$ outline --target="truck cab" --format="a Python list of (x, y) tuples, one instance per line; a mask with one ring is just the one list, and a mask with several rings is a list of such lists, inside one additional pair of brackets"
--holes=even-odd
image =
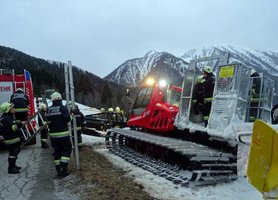
[(181, 94), (181, 88), (177, 86), (173, 85), (167, 85), (165, 81), (160, 81), (156, 83), (149, 78), (142, 87), (130, 113), (130, 117), (128, 121), (128, 126), (133, 127), (140, 127), (144, 129), (156, 132), (168, 132), (175, 129), (174, 125), (173, 125), (175, 117), (178, 112), (179, 106), (179, 102)]

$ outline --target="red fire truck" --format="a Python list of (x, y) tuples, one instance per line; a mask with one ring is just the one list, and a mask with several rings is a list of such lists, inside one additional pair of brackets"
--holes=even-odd
[[(28, 118), (34, 115), (35, 113), (35, 107), (33, 99), (34, 99), (33, 93), (33, 89), (31, 76), (29, 72), (25, 70), (23, 74), (15, 74), (14, 70), (8, 69), (0, 69), (0, 105), (4, 102), (9, 102), (10, 100), (11, 95), (17, 90), (15, 89), (21, 88), (23, 89), (25, 93), (28, 97), (30, 101), (30, 103), (28, 107)], [(31, 142), (31, 144), (37, 143), (36, 142), (35, 137)], [(33, 128), (28, 126), (28, 130), (29, 128), (31, 133), (32, 133), (31, 129)], [(32, 126), (35, 126), (34, 122), (36, 121), (32, 122)]]

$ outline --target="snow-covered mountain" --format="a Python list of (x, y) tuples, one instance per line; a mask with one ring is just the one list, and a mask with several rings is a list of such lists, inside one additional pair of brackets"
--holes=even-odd
[(237, 47), (232, 46), (228, 45), (224, 45), (222, 46), (215, 46), (205, 47), (201, 49), (191, 49), (185, 52), (181, 57), (183, 59), (188, 62), (192, 59), (195, 58), (204, 57), (209, 56), (220, 51), (228, 52), (230, 56), (229, 63), (235, 62), (239, 62), (254, 69), (259, 72), (263, 72), (264, 74), (278, 77), (278, 52), (264, 51), (247, 48)]
[(181, 80), (185, 69), (189, 66), (188, 65), (191, 59), (209, 56), (216, 53), (220, 51), (224, 51), (229, 53), (230, 57), (229, 62), (239, 62), (245, 65), (253, 68), (260, 73), (261, 72), (275, 80), (278, 78), (278, 52), (264, 51), (247, 48), (243, 48), (226, 45), (224, 46), (215, 46), (205, 47), (201, 49), (191, 49), (186, 51), (181, 57), (182, 59), (178, 58), (173, 55), (166, 52), (160, 52), (152, 51), (148, 52), (144, 57), (131, 59), (125, 62), (104, 78), (122, 85), (129, 84), (134, 85), (145, 79), (147, 75), (152, 75), (156, 77), (162, 77), (172, 81), (173, 78), (176, 80)]
[(106, 75), (105, 79), (124, 85), (128, 84), (129, 85), (135, 85), (146, 78), (147, 76), (151, 76), (158, 80), (158, 79), (162, 78), (167, 80), (173, 83), (177, 83), (181, 81), (182, 75), (189, 64), (183, 60), (165, 52), (149, 51), (144, 57), (131, 59), (125, 62), (107, 76)]
[(220, 50), (229, 53), (229, 62), (239, 62), (256, 70), (257, 72), (262, 73), (266, 76), (274, 80), (276, 93), (277, 93), (278, 89), (278, 52), (256, 50), (248, 48), (237, 47), (228, 45), (224, 45), (220, 46), (214, 46), (204, 47), (200, 49), (192, 49), (188, 50), (179, 58), (166, 52), (149, 51), (144, 57), (132, 59), (125, 62), (104, 78), (122, 85), (134, 85), (139, 83), (144, 80), (148, 76), (152, 76), (158, 79), (165, 79), (175, 84), (181, 84), (184, 71), (187, 69), (189, 61), (193, 59), (210, 56), (213, 54), (218, 54)]
[(215, 46), (205, 47), (201, 49), (193, 49), (189, 50), (180, 57), (187, 62), (194, 58), (204, 57), (219, 53), (219, 51), (229, 52), (229, 63), (235, 62), (239, 62), (256, 70), (257, 72), (262, 73), (267, 77), (271, 78), (274, 82), (274, 89), (275, 87), (274, 96), (274, 103), (278, 102), (277, 92), (278, 94), (278, 52), (266, 51), (256, 50), (248, 48), (237, 47), (228, 45), (224, 45), (220, 46)]

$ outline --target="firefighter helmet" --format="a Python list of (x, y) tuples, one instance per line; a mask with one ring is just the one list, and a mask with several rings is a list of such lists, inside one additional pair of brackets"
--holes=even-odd
[(18, 88), (17, 87), (16, 92), (23, 92), (24, 94), (24, 90), (22, 88)]
[(120, 108), (118, 107), (116, 107), (115, 110), (116, 112), (120, 112)]
[(254, 75), (256, 72), (256, 70), (252, 69), (251, 70), (251, 74), (249, 75), (253, 76), (254, 76)]
[(51, 99), (52, 101), (57, 100), (61, 100), (62, 98), (60, 93), (56, 92), (55, 92), (51, 95)]
[(101, 112), (105, 112), (105, 108), (101, 108), (100, 111)]
[(213, 68), (210, 66), (204, 66), (203, 71), (204, 72), (209, 73), (213, 73)]
[(40, 110), (44, 110), (45, 111), (47, 109), (47, 105), (44, 103), (39, 103), (39, 108)]
[(3, 113), (9, 113), (10, 109), (14, 106), (12, 103), (8, 102), (5, 102), (1, 104), (0, 107), (0, 111)]
[(113, 112), (114, 111), (113, 108), (109, 108), (108, 110), (109, 112)]

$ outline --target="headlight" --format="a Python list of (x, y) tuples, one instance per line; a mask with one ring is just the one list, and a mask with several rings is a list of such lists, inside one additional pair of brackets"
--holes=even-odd
[(161, 87), (165, 87), (167, 84), (168, 83), (164, 80), (160, 80), (159, 83), (160, 88)]
[(154, 84), (155, 82), (153, 78), (148, 78), (145, 83), (148, 85), (150, 85), (150, 86)]

